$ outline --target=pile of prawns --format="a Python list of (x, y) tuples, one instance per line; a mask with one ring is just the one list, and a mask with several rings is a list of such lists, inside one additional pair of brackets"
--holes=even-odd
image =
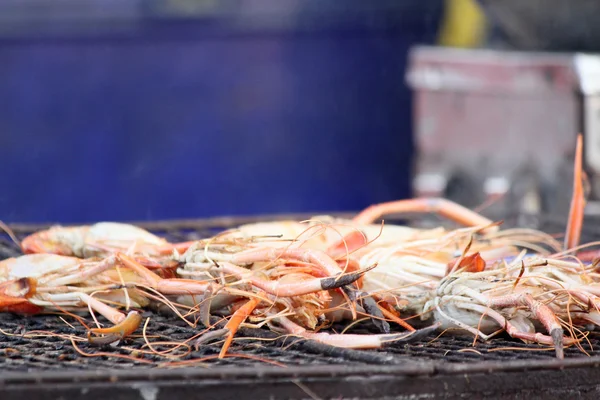
[[(62, 311), (102, 314), (113, 326), (89, 328), (88, 341), (111, 344), (135, 333), (142, 323), (141, 310), (158, 301), (180, 314), (182, 308), (208, 328), (196, 342), (197, 346), (210, 340), (225, 340), (219, 357), (225, 356), (239, 327), (245, 323), (268, 327), (278, 333), (303, 337), (334, 346), (361, 349), (378, 348), (393, 342), (418, 340), (437, 330), (465, 332), (486, 340), (503, 331), (517, 339), (555, 347), (556, 357), (564, 358), (564, 346), (579, 345), (591, 328), (600, 325), (600, 279), (592, 251), (584, 252), (579, 244), (585, 203), (582, 163), (582, 137), (578, 137), (575, 155), (574, 188), (567, 230), (563, 245), (547, 233), (531, 229), (500, 229), (501, 224), (446, 199), (420, 198), (373, 205), (349, 220), (323, 216), (306, 221), (281, 221), (247, 224), (195, 242), (173, 243), (130, 224), (103, 222), (88, 226), (55, 227), (29, 235), (19, 244), (25, 255), (0, 261), (0, 312), (27, 314)], [(405, 213), (436, 213), (463, 226), (457, 229), (421, 229), (375, 222), (385, 215)], [(323, 328), (337, 321), (370, 318), (381, 334), (339, 334), (323, 332)], [(220, 315), (227, 321), (224, 327), (211, 329), (210, 315)]]

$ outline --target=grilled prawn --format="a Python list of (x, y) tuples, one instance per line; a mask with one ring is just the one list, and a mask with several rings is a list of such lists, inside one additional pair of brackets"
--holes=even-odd
[(192, 242), (173, 244), (169, 243), (164, 239), (134, 225), (114, 222), (101, 222), (88, 226), (76, 226), (70, 227), (56, 226), (35, 233), (25, 238), (21, 244), (22, 251), (26, 254), (46, 253), (83, 258), (98, 257), (105, 257), (117, 252), (127, 252), (145, 255), (151, 257), (169, 256), (174, 249), (184, 251)]

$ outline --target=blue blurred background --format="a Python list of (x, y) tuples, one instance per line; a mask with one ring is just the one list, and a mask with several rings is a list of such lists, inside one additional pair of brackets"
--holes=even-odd
[(370, 204), (410, 196), (412, 153), (411, 122), (411, 94), (403, 77), (410, 46), (435, 42), (443, 10), (443, 1), (312, 1), (270, 0), (208, 1), (10, 1), (0, 4), (0, 186), (0, 219), (9, 222), (84, 222), (100, 220), (148, 220), (273, 213), (358, 210)]

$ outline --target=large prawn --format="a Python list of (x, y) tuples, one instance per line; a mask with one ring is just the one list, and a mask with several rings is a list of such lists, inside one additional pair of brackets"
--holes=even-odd
[[(433, 315), (434, 320), (442, 324), (441, 329), (458, 328), (486, 340), (503, 329), (511, 336), (529, 342), (554, 345), (557, 358), (563, 358), (563, 346), (578, 343), (589, 325), (600, 326), (600, 277), (595, 269), (580, 262), (534, 256), (524, 258), (518, 257), (510, 263), (499, 262), (480, 272), (454, 272), (444, 278), (420, 311), (424, 320)], [(549, 335), (538, 332), (540, 325)], [(564, 327), (568, 330), (570, 336), (564, 337)]]
[(34, 254), (39, 253), (54, 254), (81, 258), (100, 257), (105, 257), (118, 252), (126, 252), (140, 254), (153, 258), (168, 256), (175, 250), (184, 251), (194, 242), (187, 242), (172, 244), (162, 238), (134, 225), (114, 222), (100, 222), (92, 225), (72, 226), (67, 227), (58, 225), (32, 234), (23, 239), (20, 245), (24, 254)]

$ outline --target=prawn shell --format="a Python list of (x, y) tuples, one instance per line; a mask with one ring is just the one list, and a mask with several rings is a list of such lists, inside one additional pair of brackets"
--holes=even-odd
[(43, 307), (34, 304), (30, 302), (26, 299), (14, 298), (0, 295), (0, 312), (17, 314), (24, 315), (33, 315), (41, 313), (43, 311)]
[(45, 275), (59, 272), (78, 265), (82, 263), (81, 259), (53, 254), (29, 254), (18, 257), (6, 259), (0, 262), (0, 280), (8, 281), (21, 278), (39, 278)]
[(44, 253), (65, 256), (78, 256), (81, 251), (86, 233), (89, 228), (84, 226), (73, 227), (54, 226), (46, 230), (36, 232), (24, 238), (21, 242), (21, 249), (24, 254), (42, 254)]
[(87, 257), (109, 253), (114, 249), (127, 250), (132, 244), (137, 243), (141, 251), (147, 250), (151, 252), (154, 248), (169, 244), (166, 240), (155, 235), (139, 227), (129, 224), (113, 222), (100, 222), (90, 226), (85, 235), (84, 240), (83, 257)]
[(7, 312), (19, 314), (38, 314), (44, 309), (28, 301), (27, 298), (31, 297), (35, 293), (36, 285), (36, 280), (29, 278), (23, 278), (19, 279), (7, 281), (0, 284), (0, 312)]

